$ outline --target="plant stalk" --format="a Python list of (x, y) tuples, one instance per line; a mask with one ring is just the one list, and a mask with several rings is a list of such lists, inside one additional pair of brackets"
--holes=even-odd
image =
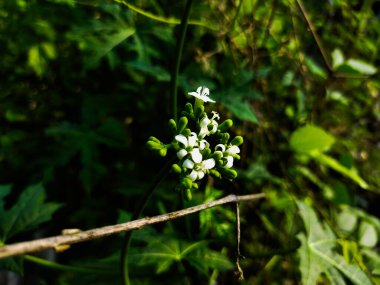
[(178, 37), (176, 48), (176, 52), (175, 67), (174, 67), (171, 79), (171, 89), (172, 109), (173, 119), (177, 122), (178, 118), (177, 101), (177, 93), (178, 77), (180, 65), (186, 33), (187, 29), (189, 16), (192, 4), (192, 0), (187, 0), (183, 16), (182, 17), (179, 34), (179, 39)]

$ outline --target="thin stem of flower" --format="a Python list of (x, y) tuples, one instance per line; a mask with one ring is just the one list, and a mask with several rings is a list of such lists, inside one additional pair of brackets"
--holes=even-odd
[[(136, 207), (134, 212), (131, 218), (132, 221), (137, 219), (142, 213), (147, 203), (150, 199), (155, 190), (160, 182), (165, 178), (168, 173), (170, 168), (174, 161), (175, 157), (169, 159), (165, 165), (155, 177), (150, 186), (145, 192), (142, 197), (139, 203)], [(129, 275), (128, 260), (128, 256), (129, 248), (131, 243), (133, 231), (130, 231), (126, 233), (122, 249), (121, 258), (121, 268), (123, 284), (126, 285), (131, 285)]]
[(176, 122), (178, 118), (177, 103), (177, 84), (180, 65), (186, 32), (188, 24), (188, 21), (192, 3), (192, 0), (187, 0), (183, 16), (181, 20), (180, 30), (179, 33), (179, 37), (177, 41), (176, 52), (176, 58), (175, 65), (171, 79), (171, 89), (172, 107), (173, 117)]
[(54, 262), (41, 258), (31, 255), (24, 255), (24, 259), (30, 262), (43, 266), (53, 269), (78, 272), (83, 273), (91, 273), (91, 274), (95, 273), (99, 273), (99, 271), (101, 271), (106, 274), (109, 273), (109, 270), (104, 270), (97, 268), (90, 268), (74, 266), (66, 265), (61, 264)]

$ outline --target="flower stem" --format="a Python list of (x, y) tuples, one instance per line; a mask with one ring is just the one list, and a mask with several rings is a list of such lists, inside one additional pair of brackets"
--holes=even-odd
[(177, 89), (178, 77), (184, 42), (187, 28), (190, 11), (191, 10), (192, 0), (187, 0), (183, 16), (182, 16), (179, 34), (179, 37), (177, 41), (176, 50), (176, 55), (175, 68), (173, 69), (173, 73), (171, 79), (171, 89), (172, 107), (173, 117), (176, 122), (177, 122), (178, 117), (177, 106)]
[[(170, 158), (161, 170), (155, 177), (150, 186), (145, 192), (142, 197), (139, 203), (136, 207), (134, 212), (131, 218), (132, 221), (138, 219), (155, 190), (160, 182), (165, 178), (168, 173), (168, 171), (173, 163), (175, 158)], [(128, 259), (128, 253), (132, 238), (133, 231), (128, 231), (125, 236), (121, 256), (121, 268), (123, 284), (126, 285), (131, 285), (129, 276)]]
[[(24, 255), (25, 260), (37, 264), (54, 269), (69, 271), (79, 272), (84, 273), (91, 273), (91, 274), (95, 273), (99, 273), (99, 271), (103, 271), (103, 270), (102, 270), (98, 268), (90, 268), (74, 266), (66, 265), (61, 264), (54, 262), (41, 258), (31, 255)], [(104, 273), (110, 272), (105, 270), (104, 269)]]

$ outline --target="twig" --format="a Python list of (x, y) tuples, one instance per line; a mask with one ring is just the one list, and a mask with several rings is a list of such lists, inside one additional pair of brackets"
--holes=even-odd
[(0, 258), (2, 258), (39, 251), (51, 248), (58, 248), (63, 246), (92, 240), (104, 237), (123, 232), (140, 229), (146, 226), (175, 219), (210, 208), (220, 205), (233, 202), (242, 201), (254, 201), (265, 197), (265, 193), (258, 193), (260, 194), (242, 195), (244, 196), (229, 195), (223, 198), (207, 203), (196, 206), (173, 212), (152, 217), (147, 217), (125, 223), (98, 228), (73, 234), (56, 236), (32, 241), (21, 242), (0, 247)]
[(241, 233), (240, 228), (240, 218), (239, 201), (236, 201), (236, 221), (237, 239), (237, 255), (236, 264), (238, 272), (237, 273), (239, 281), (245, 280), (244, 279), (244, 274), (242, 269), (240, 265), (240, 260), (241, 256), (240, 249)]

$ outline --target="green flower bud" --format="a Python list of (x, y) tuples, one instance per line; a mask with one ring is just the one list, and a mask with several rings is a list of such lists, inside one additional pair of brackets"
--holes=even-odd
[(240, 155), (236, 154), (231, 154), (232, 157), (237, 160), (240, 160)]
[(210, 148), (204, 148), (201, 152), (203, 156), (203, 157), (207, 158), (211, 153), (211, 152)]
[(163, 157), (165, 157), (167, 153), (167, 149), (164, 145), (159, 151), (159, 155)]
[(183, 131), (186, 127), (188, 123), (188, 119), (186, 117), (182, 117), (179, 119), (178, 126), (178, 133), (182, 133)]
[(185, 200), (190, 201), (192, 200), (192, 194), (191, 189), (186, 189), (185, 194)]
[(235, 170), (227, 168), (223, 168), (219, 170), (224, 178), (229, 179), (227, 180), (232, 180), (236, 178), (237, 176), (237, 172)]
[(204, 106), (202, 105), (200, 106), (195, 108), (195, 113), (194, 111), (195, 117), (196, 119), (197, 117), (197, 119), (201, 117), (202, 115), (203, 117), (204, 110)]
[(181, 183), (183, 185), (184, 189), (189, 189), (191, 188), (193, 183), (192, 180), (186, 177), (184, 178), (182, 178)]
[(195, 182), (193, 182), (192, 186), (192, 190), (193, 189), (197, 190), (199, 187), (197, 183)]
[(170, 119), (168, 123), (169, 127), (173, 134), (176, 134), (177, 132), (177, 127), (176, 123), (174, 119)]
[(187, 128), (183, 130), (182, 134), (185, 136), (189, 136), (191, 134), (191, 130), (188, 128)]
[(173, 164), (171, 168), (171, 169), (174, 173), (181, 174), (182, 170), (182, 168), (177, 164)]
[(193, 107), (191, 103), (186, 103), (185, 107), (185, 111), (189, 114), (191, 114), (189, 115), (193, 114)]
[(154, 141), (149, 140), (146, 144), (149, 149), (154, 150), (159, 150), (163, 147), (162, 146), (161, 142), (158, 143)]
[(217, 151), (215, 152), (211, 155), (211, 159), (212, 158), (216, 161), (218, 161), (222, 158), (223, 154), (221, 151)]
[(233, 145), (239, 146), (240, 145), (243, 143), (243, 137), (239, 136), (236, 136), (230, 143)]
[(148, 140), (149, 141), (151, 141), (161, 144), (161, 141), (155, 137), (154, 136), (150, 136)]
[(219, 136), (219, 142), (222, 144), (226, 145), (230, 137), (229, 133), (220, 133)]
[(215, 170), (216, 169), (211, 169), (209, 173), (211, 173), (209, 174), (217, 178), (221, 179), (222, 177), (219, 171)]
[(226, 120), (218, 126), (218, 129), (222, 132), (224, 132), (233, 125), (233, 121), (230, 119), (228, 119)]

